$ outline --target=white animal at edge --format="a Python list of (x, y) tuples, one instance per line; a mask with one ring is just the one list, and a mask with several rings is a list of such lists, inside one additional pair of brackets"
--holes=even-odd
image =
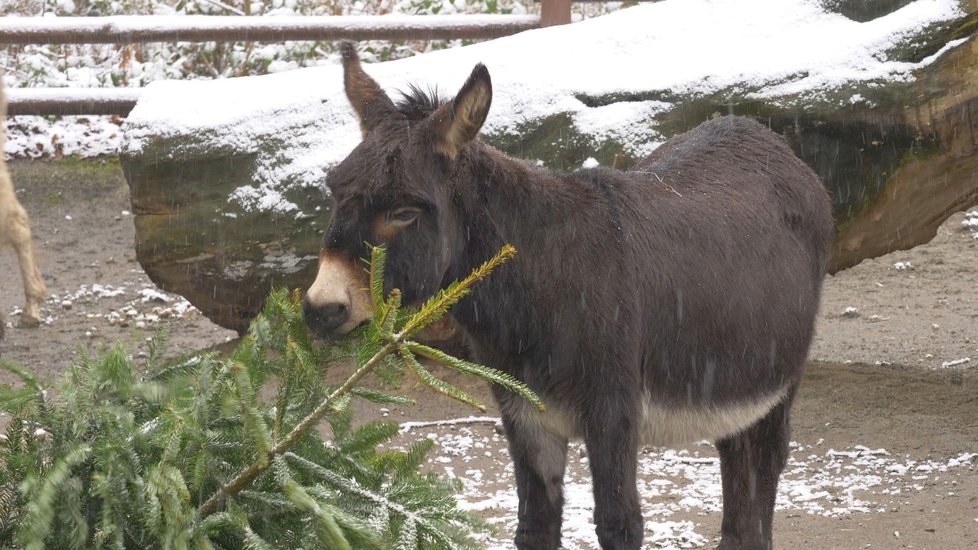
[[(25, 304), (20, 317), (20, 327), (37, 327), (40, 323), (40, 306), (46, 294), (46, 287), (36, 267), (28, 215), (16, 197), (11, 179), (6, 164), (0, 155), (0, 249), (7, 246), (12, 247), (18, 256), (25, 294)], [(0, 84), (0, 124), (6, 116), (6, 101)], [(0, 274), (0, 284), (8, 285), (10, 274)], [(0, 312), (0, 339), (3, 335), (4, 321)], [(4, 142), (2, 129), (0, 129), (0, 151)]]

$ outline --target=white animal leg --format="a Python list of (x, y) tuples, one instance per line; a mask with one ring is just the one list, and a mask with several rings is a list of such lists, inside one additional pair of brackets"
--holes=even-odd
[(10, 244), (18, 255), (25, 294), (25, 304), (20, 317), (20, 326), (29, 327), (37, 327), (40, 323), (40, 306), (46, 294), (46, 287), (36, 267), (28, 215), (13, 193), (11, 181), (5, 165), (0, 161), (0, 187), (9, 193), (4, 192), (5, 197), (4, 214), (0, 218), (3, 222), (0, 232), (0, 240)]

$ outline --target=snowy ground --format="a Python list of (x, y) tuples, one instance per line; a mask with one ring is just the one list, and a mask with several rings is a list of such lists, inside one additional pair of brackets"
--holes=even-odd
[(810, 355), (816, 359), (880, 365), (904, 365), (940, 371), (978, 368), (978, 228), (978, 208), (967, 212), (952, 214), (929, 244), (904, 251), (897, 251), (879, 258), (869, 259), (828, 279), (822, 302), (818, 335)]
[[(791, 456), (779, 487), (777, 508), (781, 513), (838, 518), (862, 514), (883, 513), (902, 495), (924, 491), (924, 481), (944, 477), (946, 490), (953, 492), (957, 484), (956, 475), (963, 473), (973, 473), (978, 465), (978, 453), (966, 452), (941, 460), (923, 460), (894, 455), (885, 449), (871, 449), (858, 444), (837, 450), (821, 442), (809, 446), (793, 442)], [(687, 449), (648, 449), (641, 454), (639, 464), (640, 488), (646, 522), (645, 542), (648, 548), (701, 548), (709, 545), (715, 525), (705, 528), (695, 519), (705, 512), (719, 512), (723, 506), (719, 483), (719, 463), (711, 443), (702, 442)], [(423, 424), (408, 431), (436, 440), (439, 449), (430, 462), (437, 469), (461, 479), (464, 486), (463, 507), (484, 514), (499, 531), (497, 535), (482, 537), (487, 549), (509, 549), (517, 520), (512, 513), (517, 507), (512, 468), (503, 438), (494, 427), (494, 418), (481, 418), (476, 424), (465, 418), (451, 431), (426, 429)], [(593, 499), (586, 452), (581, 444), (575, 442), (570, 448), (565, 498), (563, 546), (569, 550), (585, 550), (598, 547), (592, 521)], [(484, 464), (490, 460), (495, 467), (487, 470)]]
[[(777, 548), (899, 548), (970, 549), (978, 547), (978, 399), (978, 322), (978, 278), (974, 277), (978, 246), (973, 223), (978, 213), (951, 217), (931, 243), (861, 264), (827, 279), (811, 365), (794, 409), (792, 458), (782, 486), (775, 526)], [(135, 262), (127, 187), (116, 164), (17, 161), (10, 164), (21, 200), (31, 214), (43, 274), (51, 296), (41, 308), (47, 322), (37, 330), (16, 328), (16, 306), (23, 300), (14, 254), (0, 252), (0, 272), (12, 283), (0, 286), (0, 303), (9, 324), (0, 347), (0, 358), (31, 365), (45, 377), (60, 373), (78, 350), (95, 350), (122, 341), (135, 353), (145, 352), (145, 340), (160, 323), (171, 327), (171, 349), (176, 353), (222, 344), (236, 335), (209, 322), (177, 296), (159, 292)], [(648, 548), (708, 548), (716, 542), (720, 524), (717, 464), (711, 445), (701, 444), (679, 449), (652, 449), (642, 454), (641, 482)], [(496, 534), (483, 539), (487, 548), (508, 548), (515, 524), (514, 487), (505, 443), (491, 421), (441, 426), (413, 425), (403, 437), (433, 437), (440, 443), (430, 465), (461, 478), (465, 487), (463, 502), (498, 528)], [(586, 455), (577, 444), (571, 449), (565, 520), (566, 548), (594, 548)], [(408, 386), (421, 397), (417, 406), (384, 410), (362, 404), (356, 418), (392, 418), (415, 423), (464, 417), (472, 413), (463, 407)], [(485, 401), (491, 400), (482, 384), (449, 379)], [(852, 306), (858, 314), (844, 314)]]

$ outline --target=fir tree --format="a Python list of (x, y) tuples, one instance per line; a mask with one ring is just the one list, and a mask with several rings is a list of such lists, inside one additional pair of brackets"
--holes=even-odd
[[(510, 388), (540, 406), (539, 400), (517, 381), (500, 372), (464, 361), (413, 341), (412, 337), (465, 295), (470, 287), (516, 251), (508, 246), (469, 277), (446, 288), (414, 312), (402, 308), (397, 290), (385, 297), (382, 290), (383, 249), (374, 249), (370, 271), (373, 320), (351, 337), (328, 347), (311, 341), (302, 318), (298, 292), (273, 291), (242, 342), (225, 358), (212, 352), (164, 362), (166, 332), (158, 332), (144, 365), (136, 365), (119, 344), (97, 357), (84, 356), (69, 368), (50, 394), (28, 369), (5, 362), (2, 366), (20, 379), (21, 385), (0, 389), (0, 408), (12, 417), (0, 447), (0, 548), (251, 548), (464, 548), (474, 546), (468, 533), (486, 525), (458, 509), (453, 495), (460, 489), (458, 482), (421, 471), (421, 465), (434, 443), (424, 438), (403, 451), (384, 447), (398, 434), (398, 423), (380, 420), (354, 427), (350, 404), (355, 397), (382, 403), (408, 403), (403, 395), (361, 387), (362, 378), (373, 372), (392, 380), (409, 373), (440, 393), (480, 407), (476, 399), (435, 376), (417, 360), (417, 355)], [(327, 386), (324, 375), (331, 365), (353, 360), (357, 370), (339, 386)], [(326, 442), (314, 427), (328, 421), (333, 436)]]

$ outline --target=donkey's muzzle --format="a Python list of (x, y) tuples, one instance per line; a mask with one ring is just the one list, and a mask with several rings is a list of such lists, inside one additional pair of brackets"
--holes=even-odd
[(350, 309), (347, 304), (340, 302), (332, 302), (314, 306), (307, 298), (303, 302), (302, 309), (305, 322), (309, 328), (319, 336), (325, 338), (334, 338), (340, 336), (344, 331), (339, 330), (350, 320)]

